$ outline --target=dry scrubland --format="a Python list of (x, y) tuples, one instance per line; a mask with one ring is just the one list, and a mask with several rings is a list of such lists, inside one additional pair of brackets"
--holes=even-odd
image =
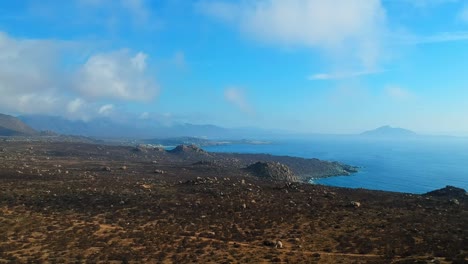
[[(425, 196), (318, 186), (261, 179), (241, 168), (257, 160), (274, 160), (273, 156), (237, 155), (214, 155), (195, 148), (184, 147), (172, 152), (156, 149), (105, 146), (78, 143), (0, 142), (0, 263), (194, 263), (392, 263), (467, 263), (468, 247), (468, 200), (466, 194), (452, 191), (436, 196)], [(296, 174), (307, 168), (305, 161), (284, 160)], [(337, 165), (314, 162), (324, 176)], [(283, 248), (275, 248), (274, 241), (282, 241)]]

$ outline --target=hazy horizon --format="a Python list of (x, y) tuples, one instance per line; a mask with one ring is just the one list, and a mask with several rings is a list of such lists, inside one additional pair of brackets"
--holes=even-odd
[(198, 0), (191, 1), (169, 0), (158, 1), (140, 0), (87, 0), (53, 1), (26, 0), (22, 1), (4, 1), (0, 5), (0, 112), (17, 116), (34, 114), (59, 116), (72, 120), (90, 120), (105, 117), (115, 120), (139, 120), (170, 125), (177, 123), (210, 124), (228, 128), (251, 127), (314, 134), (356, 134), (386, 125), (408, 129), (424, 135), (468, 136), (467, 112), (468, 82), (464, 76), (468, 63), (468, 4), (459, 0), (348, 0), (260, 0), (256, 1)]
[[(357, 136), (364, 136), (379, 139), (412, 139), (433, 137), (437, 138), (443, 137), (464, 138), (468, 139), (468, 135), (463, 134), (435, 133), (422, 133), (404, 128), (387, 125), (346, 133), (322, 132), (296, 131), (287, 128), (279, 129), (268, 129), (260, 127), (250, 126), (235, 127), (221, 126), (214, 124), (170, 123), (161, 123), (155, 122), (149, 123), (145, 120), (112, 119), (108, 117), (101, 117), (89, 120), (70, 120), (65, 117), (48, 115), (26, 115), (22, 116), (16, 116), (21, 121), (30, 126), (38, 131), (52, 131), (61, 134), (67, 134), (73, 131), (75, 135), (81, 135), (95, 137), (101, 137), (103, 136), (90, 135), (89, 130), (102, 134), (106, 134), (102, 124), (105, 124), (111, 130), (131, 129), (134, 132), (124, 131), (125, 138), (168, 138), (186, 137), (203, 138), (223, 138), (223, 130), (227, 133), (223, 139), (253, 139), (257, 138), (274, 140), (276, 137), (294, 139), (321, 136), (329, 137), (330, 136), (348, 136), (352, 137)], [(172, 129), (176, 135), (171, 135), (161, 136), (160, 133), (165, 129)], [(199, 129), (206, 131), (209, 135), (201, 135)], [(147, 136), (141, 136), (142, 131)], [(109, 138), (115, 138), (114, 135)], [(81, 130), (85, 127), (85, 131)]]

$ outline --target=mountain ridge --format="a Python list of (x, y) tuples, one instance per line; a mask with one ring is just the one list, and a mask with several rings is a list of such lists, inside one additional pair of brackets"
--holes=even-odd
[(210, 124), (201, 124), (177, 123), (170, 126), (163, 125), (155, 121), (141, 120), (134, 120), (123, 122), (118, 122), (108, 118), (100, 118), (91, 120), (86, 122), (79, 120), (69, 120), (62, 117), (42, 115), (25, 115), (17, 117), (22, 121), (37, 130), (43, 131), (47, 130), (66, 135), (76, 135), (99, 138), (131, 138), (140, 139), (163, 138), (192, 137), (216, 139), (237, 138), (261, 136), (268, 133), (258, 128), (256, 131), (244, 129), (236, 129), (226, 128)]

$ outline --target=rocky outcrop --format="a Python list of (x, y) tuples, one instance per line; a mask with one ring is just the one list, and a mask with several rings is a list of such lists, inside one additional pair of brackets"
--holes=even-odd
[(199, 147), (195, 145), (180, 145), (178, 146), (172, 150), (168, 151), (171, 153), (206, 153), (206, 151), (205, 151)]
[(245, 169), (250, 172), (254, 175), (260, 178), (263, 178), (275, 181), (295, 182), (299, 181), (298, 177), (291, 171), (289, 167), (285, 165), (278, 162), (257, 162), (249, 166)]
[(448, 198), (457, 198), (468, 199), (468, 193), (464, 189), (452, 186), (446, 186), (446, 187), (423, 194), (425, 196), (439, 197)]
[(293, 173), (293, 174), (297, 176), (301, 182), (310, 182), (311, 179), (316, 179), (334, 176), (347, 176), (353, 173), (358, 172), (359, 168), (354, 166), (347, 165), (339, 162), (333, 162), (321, 160), (313, 158), (304, 158), (288, 156), (277, 156), (266, 154), (252, 154), (246, 153), (242, 154), (234, 153), (210, 153), (212, 156), (212, 160), (216, 160), (219, 164), (225, 164), (229, 166), (237, 166), (244, 168), (258, 161), (267, 162), (279, 162), (289, 167)]

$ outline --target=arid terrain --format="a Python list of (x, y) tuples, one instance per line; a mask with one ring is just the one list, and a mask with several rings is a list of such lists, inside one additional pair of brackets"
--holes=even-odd
[(259, 161), (278, 161), (286, 165), (304, 181), (310, 176), (321, 177), (352, 172), (353, 167), (335, 163), (264, 155), (213, 154), (194, 147), (181, 146), (172, 151), (157, 148), (109, 146), (83, 143), (35, 142), (2, 140), (0, 144), (0, 263), (259, 263), (468, 263), (468, 198), (465, 191), (451, 188), (426, 195), (416, 195), (356, 189), (336, 188), (297, 182), (276, 181), (260, 178), (245, 167)]

